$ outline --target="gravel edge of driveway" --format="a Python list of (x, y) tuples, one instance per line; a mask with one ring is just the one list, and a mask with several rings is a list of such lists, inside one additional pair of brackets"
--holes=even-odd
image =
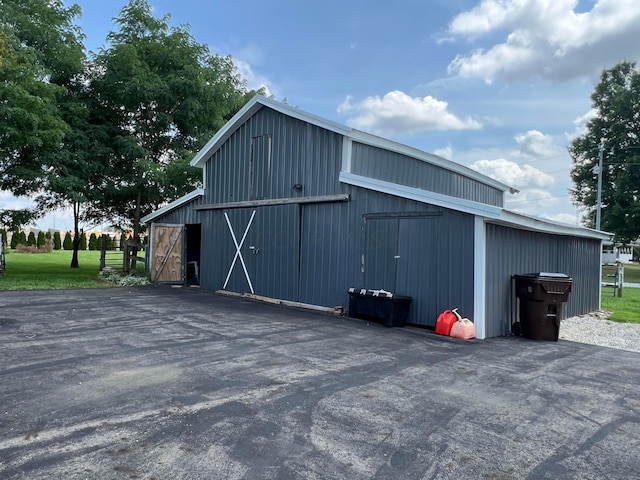
[(640, 324), (614, 322), (606, 319), (611, 312), (605, 311), (591, 312), (593, 313), (568, 318), (563, 320), (560, 327), (559, 338), (564, 340), (613, 348), (637, 352), (640, 352)]

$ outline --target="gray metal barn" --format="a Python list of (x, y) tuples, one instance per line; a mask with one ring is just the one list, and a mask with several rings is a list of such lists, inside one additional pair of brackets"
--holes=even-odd
[(604, 233), (518, 214), (502, 208), (505, 194), (513, 191), (506, 185), (443, 158), (341, 125), (258, 95), (240, 110), (193, 159), (192, 164), (203, 169), (204, 188), (173, 202), (142, 219), (151, 226), (150, 270), (154, 281), (199, 283), (202, 288), (249, 294), (323, 307), (347, 306), (349, 287), (381, 289), (412, 297), (409, 323), (433, 327), (439, 312), (456, 306), (475, 322), (478, 339), (510, 334), (512, 304), (510, 287), (512, 274), (546, 271), (560, 271), (574, 277), (574, 290), (563, 313), (568, 316), (599, 309), (601, 241), (610, 237)]

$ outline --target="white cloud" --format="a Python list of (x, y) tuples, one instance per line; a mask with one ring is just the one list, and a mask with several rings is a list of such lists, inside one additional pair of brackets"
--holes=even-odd
[(481, 129), (481, 125), (478, 121), (470, 117), (460, 118), (448, 111), (448, 103), (429, 96), (422, 97), (412, 97), (400, 91), (391, 91), (382, 97), (376, 96), (368, 97), (361, 101), (354, 103), (352, 97), (348, 95), (338, 108), (338, 112), (353, 115), (346, 121), (355, 128), (382, 135), (409, 134), (421, 131), (444, 130)]
[(593, 75), (622, 59), (639, 59), (637, 40), (640, 33), (640, 9), (636, 0), (598, 0), (588, 12), (576, 12), (577, 0), (482, 0), (476, 7), (455, 17), (450, 24), (447, 33), (448, 37), (463, 38), (472, 41), (484, 35), (509, 32), (504, 42), (485, 48), (480, 48), (468, 54), (457, 56), (448, 67), (449, 73), (463, 77), (480, 77), (489, 83), (498, 78), (509, 80), (538, 76), (557, 81)]
[(28, 197), (17, 197), (6, 191), (0, 190), (0, 209), (7, 210), (12, 210), (29, 209), (35, 206), (34, 202)]
[(532, 188), (524, 189), (512, 197), (508, 197), (505, 201), (505, 207), (509, 209), (541, 216), (546, 214), (544, 210), (556, 206), (559, 202), (560, 199), (547, 190)]
[(470, 165), (470, 168), (513, 187), (515, 187), (523, 191), (527, 188), (538, 187), (551, 187), (554, 183), (553, 177), (530, 165), (520, 165), (512, 161), (502, 158), (494, 160), (482, 160), (476, 161)]
[(567, 224), (578, 225), (579, 223), (579, 219), (577, 215), (573, 214), (564, 213), (560, 213), (552, 215), (544, 214), (544, 213), (539, 216), (546, 218), (550, 220)]
[(518, 135), (515, 138), (522, 154), (526, 156), (541, 159), (551, 157), (558, 153), (558, 147), (554, 145), (552, 137), (544, 134), (536, 130), (531, 130), (524, 134)]
[(587, 130), (587, 123), (598, 115), (598, 111), (595, 109), (591, 109), (585, 114), (577, 118), (573, 122), (575, 129), (572, 133), (565, 132), (565, 135), (568, 140), (571, 141), (576, 138), (585, 134)]
[(434, 154), (449, 160), (453, 160), (453, 149), (450, 144), (449, 146), (439, 149), (434, 150)]
[(237, 70), (241, 77), (247, 81), (247, 85), (250, 90), (256, 90), (264, 87), (267, 96), (275, 95), (275, 91), (273, 88), (272, 83), (266, 76), (256, 73), (248, 62), (235, 58), (234, 60)]

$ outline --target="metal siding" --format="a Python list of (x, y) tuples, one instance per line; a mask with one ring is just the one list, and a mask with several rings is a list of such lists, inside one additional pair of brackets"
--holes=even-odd
[(250, 247), (255, 246), (257, 254), (248, 253), (246, 257), (247, 265), (257, 295), (294, 301), (298, 300), (299, 225), (299, 205), (285, 205), (279, 206), (263, 207), (256, 209), (255, 223), (249, 231), (244, 250), (250, 253)]
[(382, 218), (378, 219), (365, 219), (364, 224), (364, 264), (365, 278), (364, 287), (371, 289), (382, 289), (392, 292), (396, 292), (397, 262), (396, 256), (398, 252), (399, 228), (399, 220), (395, 218)]
[(154, 219), (152, 223), (177, 224), (195, 224), (200, 223), (200, 217), (199, 212), (194, 209), (195, 206), (202, 204), (203, 197), (200, 196), (181, 206), (161, 216)]
[(573, 278), (573, 290), (563, 310), (563, 317), (586, 313), (598, 309), (599, 291), (599, 262), (600, 242), (596, 240), (540, 233), (491, 224), (486, 224), (486, 283), (487, 287), (486, 318), (486, 337), (509, 335), (511, 331), (511, 313), (515, 308), (512, 303), (511, 278), (513, 274), (531, 273), (543, 271), (565, 273)]
[[(238, 129), (207, 162), (205, 185), (206, 204), (249, 200), (249, 188), (252, 138), (268, 134), (272, 134), (271, 168), (268, 189), (268, 198), (284, 198), (300, 196), (311, 196), (340, 193), (340, 187), (337, 180), (341, 165), (342, 139), (341, 135), (301, 121), (264, 107), (242, 125)], [(301, 189), (292, 188), (297, 184)]]
[(352, 153), (352, 173), (390, 182), (487, 204), (502, 207), (503, 203), (503, 192), (495, 188), (460, 174), (412, 157), (355, 142), (353, 142)]
[[(413, 296), (409, 322), (416, 324), (434, 326), (438, 314), (444, 309), (456, 307), (469, 316), (473, 310), (473, 216), (356, 187), (349, 187), (350, 202), (336, 204), (321, 204), (304, 206), (302, 221), (300, 302), (329, 306), (348, 305), (347, 288), (390, 288), (379, 285), (367, 285), (362, 270), (362, 257), (366, 252), (365, 241), (366, 237), (364, 215), (384, 213), (393, 214), (411, 212), (429, 214), (441, 212), (441, 216), (432, 218), (400, 218), (395, 220), (396, 225), (402, 224), (401, 250), (399, 262), (406, 262), (397, 274), (394, 263), (390, 263), (388, 275), (395, 276), (396, 294)], [(398, 229), (392, 226), (393, 220), (367, 219), (367, 223)], [(383, 235), (382, 243), (387, 244), (395, 241), (392, 235)], [(382, 228), (387, 234), (391, 230)], [(378, 272), (381, 277), (386, 272)]]

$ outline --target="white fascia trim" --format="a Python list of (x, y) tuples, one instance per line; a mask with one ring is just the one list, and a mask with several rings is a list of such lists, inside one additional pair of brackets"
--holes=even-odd
[(516, 193), (518, 190), (473, 170), (465, 166), (424, 151), (364, 132), (355, 129), (348, 135), (354, 140), (364, 144), (395, 152), (430, 163), (437, 166), (460, 174), (472, 179), (488, 185), (505, 192)]
[(487, 218), (499, 218), (502, 208), (436, 193), (416, 188), (375, 179), (350, 173), (340, 172), (339, 181), (348, 184), (392, 195), (438, 206), (462, 212), (481, 216)]
[(560, 223), (507, 210), (502, 210), (499, 218), (491, 221), (491, 223), (504, 224), (508, 226), (515, 226), (529, 230), (552, 234), (566, 235), (604, 240), (611, 240), (614, 234), (607, 232), (599, 231), (583, 227)]
[(181, 206), (187, 203), (193, 199), (198, 197), (204, 195), (204, 189), (197, 189), (171, 202), (157, 210), (140, 219), (141, 223), (148, 223), (156, 218), (165, 214), (172, 210)]
[(346, 136), (352, 130), (351, 128), (288, 105), (265, 97), (260, 95), (256, 95), (250, 100), (220, 129), (194, 157), (191, 161), (189, 165), (201, 168), (208, 158), (248, 119), (260, 109), (265, 106), (291, 117)]
[(486, 231), (484, 218), (476, 215), (474, 226), (474, 313), (473, 320), (476, 330), (476, 338), (481, 339), (486, 339)]

